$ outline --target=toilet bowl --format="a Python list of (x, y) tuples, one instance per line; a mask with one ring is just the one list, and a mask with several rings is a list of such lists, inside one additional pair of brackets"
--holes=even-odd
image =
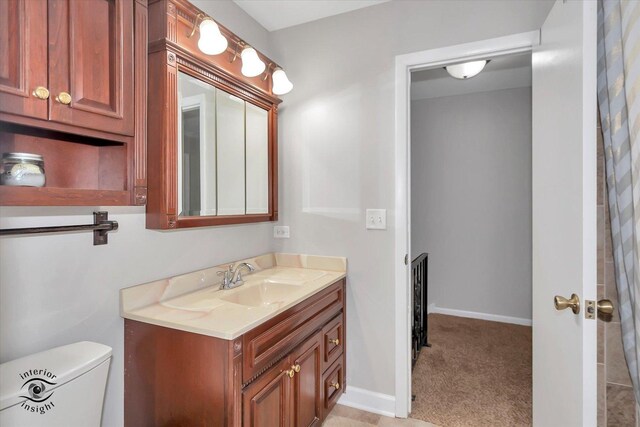
[(101, 425), (102, 410), (112, 349), (106, 345), (90, 342), (79, 342), (23, 357), (0, 365), (0, 427), (50, 426), (83, 427), (97, 427)]

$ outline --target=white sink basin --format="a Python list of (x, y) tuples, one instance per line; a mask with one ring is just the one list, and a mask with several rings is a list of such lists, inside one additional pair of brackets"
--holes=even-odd
[(294, 292), (300, 290), (300, 285), (287, 284), (269, 281), (263, 281), (263, 282), (238, 291), (228, 295), (220, 297), (221, 300), (228, 302), (251, 307), (262, 307), (279, 306), (289, 300)]

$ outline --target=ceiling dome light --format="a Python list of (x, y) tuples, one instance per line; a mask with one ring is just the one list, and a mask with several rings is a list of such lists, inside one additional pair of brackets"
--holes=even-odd
[(278, 68), (273, 72), (272, 79), (273, 84), (272, 89), (273, 93), (277, 95), (282, 95), (287, 93), (291, 91), (293, 87), (293, 85), (288, 78), (285, 72), (281, 68)]
[(488, 62), (488, 60), (478, 60), (480, 61), (475, 61), (464, 63), (446, 66), (445, 68), (448, 73), (453, 77), (457, 79), (467, 79), (475, 76), (480, 73)]
[(260, 60), (257, 54), (256, 50), (250, 47), (245, 47), (241, 54), (242, 64), (241, 72), (244, 76), (249, 77), (254, 77), (260, 74), (265, 70), (266, 66), (264, 62)]
[(198, 43), (199, 50), (208, 55), (216, 55), (222, 53), (227, 49), (228, 43), (227, 39), (222, 35), (217, 24), (210, 18), (204, 18), (199, 26), (200, 36)]

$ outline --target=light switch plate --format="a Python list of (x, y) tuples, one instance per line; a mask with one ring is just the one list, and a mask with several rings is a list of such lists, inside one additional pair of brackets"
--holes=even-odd
[(371, 229), (386, 230), (386, 209), (366, 209), (366, 229)]
[(289, 226), (274, 226), (274, 238), (290, 238), (290, 233)]

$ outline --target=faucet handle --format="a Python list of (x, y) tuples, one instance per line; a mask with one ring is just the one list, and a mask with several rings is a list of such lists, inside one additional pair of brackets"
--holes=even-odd
[(223, 271), (218, 271), (215, 273), (219, 276), (223, 276), (222, 282), (221, 285), (221, 289), (227, 288), (230, 284), (232, 281), (233, 273), (232, 266), (234, 265), (230, 265), (227, 270)]

